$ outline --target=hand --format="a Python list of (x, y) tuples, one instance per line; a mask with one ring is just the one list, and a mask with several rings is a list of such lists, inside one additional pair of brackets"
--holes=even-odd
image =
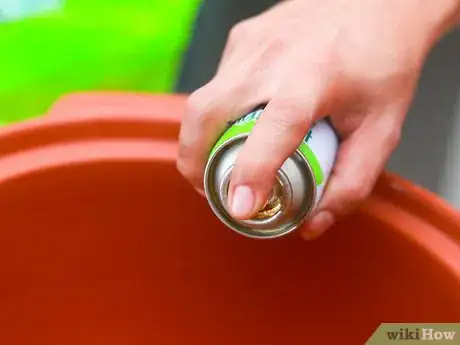
[(314, 122), (328, 114), (342, 141), (336, 164), (322, 201), (304, 231), (304, 238), (314, 238), (321, 234), (334, 223), (337, 218), (349, 212), (369, 195), (389, 156), (399, 142), (401, 130), (425, 57), (438, 38), (453, 25), (459, 4), (459, 0), (322, 0), (289, 0), (282, 3), (257, 16), (242, 22), (232, 29), (217, 73), (211, 81), (190, 96), (181, 129), (178, 168), (198, 189), (202, 189), (204, 167), (211, 147), (222, 133), (228, 121), (237, 119), (260, 103), (269, 103), (238, 157), (231, 179), (229, 191), (229, 210), (235, 218), (242, 219), (250, 217), (264, 205), (278, 170), (286, 159), (293, 153)]

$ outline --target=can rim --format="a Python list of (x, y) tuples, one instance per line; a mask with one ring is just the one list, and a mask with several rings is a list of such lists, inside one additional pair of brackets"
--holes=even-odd
[(300, 227), (311, 214), (315, 207), (315, 202), (317, 193), (316, 180), (311, 166), (307, 159), (302, 154), (297, 147), (291, 156), (296, 155), (305, 163), (306, 171), (310, 178), (314, 187), (310, 188), (311, 192), (308, 198), (310, 201), (310, 207), (305, 207), (294, 220), (291, 225), (280, 230), (267, 232), (261, 229), (255, 229), (240, 221), (234, 219), (227, 211), (225, 206), (220, 203), (218, 195), (214, 189), (211, 182), (211, 178), (214, 170), (212, 169), (215, 163), (222, 153), (230, 144), (248, 137), (251, 133), (244, 133), (235, 136), (224, 142), (213, 150), (213, 154), (209, 157), (204, 174), (204, 189), (207, 200), (213, 212), (221, 222), (233, 231), (246, 237), (257, 239), (272, 239), (287, 235)]

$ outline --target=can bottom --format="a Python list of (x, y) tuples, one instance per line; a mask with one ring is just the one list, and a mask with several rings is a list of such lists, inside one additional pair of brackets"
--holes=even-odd
[(220, 147), (211, 157), (205, 171), (205, 192), (211, 208), (217, 217), (231, 229), (245, 236), (255, 238), (276, 238), (287, 234), (298, 228), (304, 221), (313, 208), (316, 190), (314, 176), (308, 163), (300, 152), (296, 151), (282, 166), (277, 175), (277, 183), (280, 190), (275, 192), (283, 196), (274, 202), (268, 201), (268, 209), (262, 211), (254, 218), (242, 221), (234, 219), (227, 210), (228, 189), (230, 178), (238, 153), (241, 149), (247, 136), (234, 138)]

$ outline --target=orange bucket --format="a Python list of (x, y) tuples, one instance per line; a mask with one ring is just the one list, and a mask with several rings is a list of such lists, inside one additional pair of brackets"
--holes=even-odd
[(0, 271), (2, 279), (0, 298), (0, 344), (33, 345), (250, 345), (363, 344), (381, 322), (460, 322), (460, 216), (438, 197), (395, 176), (384, 175), (367, 203), (356, 213), (338, 224), (323, 237), (308, 243), (295, 234), (274, 240), (263, 241), (245, 238), (226, 228), (215, 218), (207, 203), (176, 171), (177, 138), (184, 97), (165, 95), (157, 96), (115, 93), (73, 94), (60, 100), (46, 117), (0, 129)]

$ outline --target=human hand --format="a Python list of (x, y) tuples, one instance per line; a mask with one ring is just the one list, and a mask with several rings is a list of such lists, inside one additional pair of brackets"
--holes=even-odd
[(390, 154), (398, 144), (402, 125), (414, 91), (425, 57), (438, 38), (453, 25), (460, 0), (325, 0), (321, 2), (310, 0), (289, 0), (235, 26), (231, 32), (217, 73), (211, 81), (190, 96), (181, 129), (178, 168), (198, 190), (202, 189), (204, 168), (210, 149), (226, 127), (228, 121), (235, 120), (262, 103), (269, 103), (239, 155), (232, 173), (229, 191), (229, 211), (236, 219), (247, 219), (264, 206), (279, 168), (298, 146), (312, 124), (328, 114), (342, 141), (335, 167), (322, 200), (303, 232), (305, 238), (316, 238), (332, 225), (337, 218), (349, 212), (369, 195)]

